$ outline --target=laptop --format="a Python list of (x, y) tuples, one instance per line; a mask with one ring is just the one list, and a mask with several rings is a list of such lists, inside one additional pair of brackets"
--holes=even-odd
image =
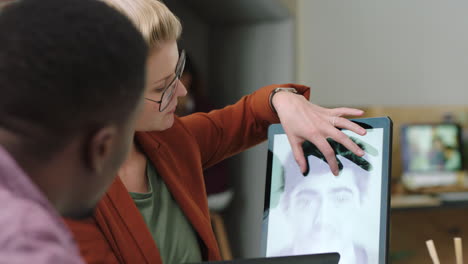
[(338, 253), (328, 253), (326, 254), (302, 255), (295, 256), (277, 257), (262, 258), (244, 259), (226, 261), (210, 262), (204, 262), (202, 263), (225, 264), (262, 264), (266, 263), (277, 264), (338, 264), (340, 257)]
[(302, 146), (305, 158), (308, 163), (308, 172), (303, 174), (296, 162), (284, 130), (280, 124), (270, 125), (268, 137), (268, 163), (265, 188), (265, 198), (262, 234), (261, 255), (267, 257), (288, 256), (336, 252), (340, 254), (340, 264), (388, 264), (388, 244), (391, 153), (392, 133), (392, 121), (388, 117), (353, 119), (351, 120), (366, 129), (367, 133), (364, 137), (347, 130), (341, 130), (347, 135), (367, 153), (362, 157), (357, 156), (332, 139), (328, 140), (335, 152), (340, 169), (339, 176), (334, 176), (320, 151), (311, 142), (305, 142)]

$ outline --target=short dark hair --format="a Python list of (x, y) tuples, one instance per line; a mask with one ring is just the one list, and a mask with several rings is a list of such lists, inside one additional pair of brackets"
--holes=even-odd
[[(366, 171), (372, 170), (372, 165), (365, 159), (356, 155), (351, 151), (341, 144), (330, 138), (327, 138), (327, 140), (330, 145), (334, 150), (336, 156), (340, 155), (341, 156), (349, 160), (361, 168)], [(318, 158), (328, 164), (328, 162), (322, 152), (312, 143), (308, 141), (304, 141), (302, 145), (304, 155), (307, 165), (306, 172), (304, 172), (304, 177), (308, 174), (310, 167), (307, 161), (308, 156), (312, 155)], [(351, 136), (350, 139), (362, 149), (365, 151), (371, 146), (363, 144), (363, 142), (356, 138)], [(342, 162), (338, 159), (336, 159), (337, 163), (338, 163), (339, 171), (343, 171), (343, 166)]]
[[(0, 11), (0, 128), (42, 142), (50, 151), (85, 129), (95, 129), (106, 124), (121, 124), (133, 112), (144, 89), (147, 47), (143, 38), (136, 28), (126, 17), (104, 3), (96, 0), (18, 0), (5, 5)], [(34, 134), (28, 127), (39, 128), (47, 134), (42, 136)]]
[[(360, 157), (356, 155), (340, 143), (339, 143), (329, 138), (327, 140), (335, 152), (336, 158), (340, 172), (344, 169), (343, 161), (347, 163), (348, 167), (353, 173), (354, 181), (360, 193), (360, 200), (363, 201), (363, 198), (367, 193), (371, 173), (369, 172), (373, 170), (372, 164), (363, 157)], [(328, 164), (328, 163), (321, 151), (312, 143), (306, 140), (302, 145), (305, 160), (307, 164), (307, 171), (301, 175), (300, 173), (291, 173), (290, 171), (297, 166), (295, 162), (293, 152), (286, 159), (285, 166), (281, 174), (281, 181), (278, 190), (285, 193), (285, 205), (289, 205), (290, 193), (307, 177), (313, 177), (313, 175), (308, 176), (310, 166), (308, 158), (313, 155), (319, 163)], [(350, 136), (349, 138), (368, 154), (372, 156), (378, 156), (378, 150), (374, 147), (356, 137)], [(314, 173), (320, 174), (331, 173), (329, 166), (314, 167)], [(342, 161), (338, 157), (339, 156), (343, 157)]]

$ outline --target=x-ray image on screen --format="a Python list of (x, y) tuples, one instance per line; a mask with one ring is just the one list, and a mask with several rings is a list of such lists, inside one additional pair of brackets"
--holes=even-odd
[(341, 257), (340, 264), (369, 264), (378, 263), (378, 258), (380, 227), (380, 215), (382, 176), (382, 150), (383, 128), (369, 129), (364, 137), (346, 130), (342, 131), (365, 150), (366, 154), (362, 157), (358, 157), (336, 142), (331, 142), (340, 164), (340, 172), (338, 176), (334, 176), (321, 153), (310, 143), (303, 144), (304, 154), (309, 164), (309, 172), (303, 176), (295, 160), (285, 133), (274, 136), (272, 172), (266, 250), (266, 256), (279, 256), (336, 252), (340, 253)]

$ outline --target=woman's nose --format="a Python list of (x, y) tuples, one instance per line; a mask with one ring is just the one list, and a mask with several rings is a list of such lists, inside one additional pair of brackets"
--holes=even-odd
[(185, 86), (182, 81), (178, 80), (179, 83), (178, 84), (176, 94), (177, 97), (185, 96), (187, 94), (187, 90)]

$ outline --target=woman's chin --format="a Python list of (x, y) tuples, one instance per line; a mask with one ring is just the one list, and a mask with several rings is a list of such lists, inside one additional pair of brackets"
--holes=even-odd
[(175, 115), (173, 113), (169, 115), (167, 121), (165, 123), (165, 127), (160, 130), (165, 130), (171, 128), (174, 124)]
[(140, 132), (160, 131), (163, 131), (168, 129), (172, 127), (174, 123), (174, 114), (170, 114), (172, 115), (167, 115), (163, 120), (159, 120), (159, 122), (146, 126), (136, 127), (135, 131)]

